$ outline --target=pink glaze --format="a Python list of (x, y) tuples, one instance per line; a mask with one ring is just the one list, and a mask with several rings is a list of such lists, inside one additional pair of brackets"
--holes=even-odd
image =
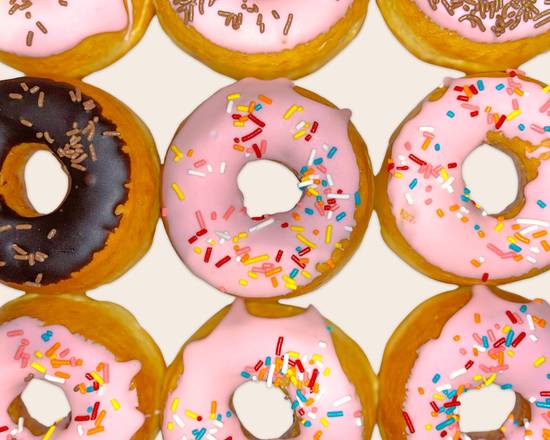
[[(451, 415), (440, 414), (432, 417), (432, 400), (439, 407), (453, 400), (453, 393), (461, 386), (468, 388), (482, 387), (492, 383), (509, 388), (531, 401), (532, 419), (528, 427), (532, 432), (530, 436), (524, 427), (516, 426), (510, 418), (504, 425), (506, 440), (543, 439), (543, 430), (550, 429), (550, 421), (545, 413), (549, 410), (536, 405), (537, 401), (545, 405), (546, 399), (541, 393), (550, 389), (550, 381), (548, 377), (550, 357), (550, 328), (543, 321), (550, 321), (550, 309), (548, 304), (541, 300), (524, 305), (501, 300), (485, 286), (473, 286), (473, 299), (446, 323), (438, 339), (429, 341), (418, 350), (418, 358), (412, 370), (407, 386), (407, 394), (404, 410), (409, 416), (416, 432), (407, 436), (412, 439), (440, 439), (442, 430), (446, 430), (450, 439), (460, 427), (455, 422), (443, 428), (437, 425), (445, 422)], [(498, 356), (498, 352), (504, 352), (502, 366), (491, 355)], [(488, 349), (484, 348), (483, 337), (487, 340)], [(453, 413), (460, 413), (458, 405)], [(475, 314), (479, 314), (478, 324)], [(515, 332), (508, 336), (508, 331)], [(513, 316), (513, 321), (507, 313)]]
[[(179, 379), (176, 389), (169, 395), (164, 413), (163, 435), (165, 440), (193, 439), (192, 430), (204, 430), (218, 439), (246, 440), (237, 416), (228, 412), (234, 391), (246, 381), (265, 380), (268, 387), (277, 386), (282, 377), (293, 377), (307, 385), (301, 386), (302, 399), (315, 399), (313, 405), (306, 405), (297, 395), (296, 387), (292, 385), (285, 389), (296, 406), (295, 415), (301, 422), (299, 439), (312, 439), (317, 431), (322, 431), (322, 439), (363, 439), (361, 403), (355, 389), (343, 372), (334, 348), (330, 331), (324, 319), (313, 306), (297, 316), (277, 319), (260, 318), (249, 315), (243, 301), (237, 298), (226, 316), (207, 338), (190, 343), (185, 349), (183, 355), (184, 373)], [(200, 422), (186, 413), (187, 409), (202, 417)], [(327, 414), (334, 411), (342, 411), (342, 416), (332, 417)], [(216, 401), (216, 412), (211, 419), (211, 404)], [(323, 421), (328, 421), (328, 427), (323, 427)], [(300, 372), (299, 360), (304, 371)]]
[[(144, 422), (145, 416), (137, 410), (138, 402), (137, 390), (130, 390), (133, 379), (141, 369), (140, 362), (134, 361), (121, 363), (117, 361), (114, 355), (101, 346), (58, 325), (48, 326), (33, 318), (22, 317), (0, 326), (0, 369), (3, 375), (0, 384), (0, 440), (15, 438), (19, 440), (42, 439), (43, 436), (34, 437), (25, 427), (19, 432), (18, 423), (14, 423), (7, 414), (7, 408), (26, 388), (26, 380), (31, 375), (36, 379), (46, 380), (60, 387), (64, 392), (70, 405), (72, 420), (67, 428), (56, 427), (49, 439), (56, 440), (81, 438), (107, 439), (118, 440), (131, 439)], [(96, 420), (82, 421), (74, 420), (79, 416), (89, 416), (88, 408), (93, 406), (99, 402)], [(86, 388), (94, 386), (94, 382), (98, 383), (98, 390), (84, 393), (73, 389), (83, 384)], [(106, 413), (100, 425), (105, 429), (95, 434), (89, 431), (96, 428), (96, 423), (103, 410)], [(54, 376), (59, 372), (69, 374), (71, 378), (65, 379)], [(57, 343), (60, 344), (53, 354), (48, 352)], [(100, 378), (89, 379), (85, 376), (92, 373)], [(98, 371), (98, 366), (102, 361), (107, 367)], [(116, 409), (116, 401), (121, 406)], [(62, 365), (56, 364), (58, 360)]]
[[(294, 91), (289, 80), (262, 81), (253, 79), (245, 79), (219, 91), (193, 112), (176, 134), (165, 161), (163, 180), (164, 217), (171, 240), (181, 259), (195, 274), (222, 291), (245, 297), (273, 297), (288, 294), (318, 276), (317, 265), (330, 259), (335, 247), (341, 247), (340, 241), (348, 238), (355, 224), (354, 213), (361, 203), (359, 196), (359, 171), (348, 133), (349, 111), (334, 109), (303, 97)], [(242, 196), (237, 186), (237, 176), (245, 163), (260, 158), (281, 162), (298, 174), (305, 192), (300, 203), (291, 211), (253, 220), (247, 215)], [(257, 108), (247, 122), (236, 121), (233, 117), (247, 116), (250, 101), (256, 102)], [(268, 96), (271, 105), (262, 101), (261, 95)], [(301, 108), (287, 116), (293, 105)], [(323, 206), (316, 205), (316, 196), (320, 197)], [(304, 177), (303, 170), (314, 173)]]
[(453, 11), (452, 7), (447, 8), (444, 3), (451, 4), (446, 0), (414, 0), (419, 8), (434, 22), (440, 27), (453, 31), (470, 40), (477, 42), (490, 44), (535, 37), (550, 30), (550, 5), (544, 0), (525, 1), (507, 0), (502, 0), (498, 2), (489, 2), (485, 0), (478, 0), (462, 2), (463, 6), (458, 6)]
[(282, 2), (278, 0), (242, 1), (244, 0), (200, 0), (188, 3), (180, 1), (168, 0), (185, 23), (192, 27), (213, 43), (230, 50), (247, 53), (261, 53), (280, 52), (308, 42), (327, 32), (345, 16), (354, 0), (306, 0)]
[[(454, 275), (485, 280), (523, 276), (533, 269), (540, 269), (550, 264), (550, 238), (545, 235), (550, 226), (550, 197), (547, 192), (550, 182), (550, 161), (542, 160), (538, 169), (538, 177), (524, 187), (526, 203), (517, 216), (503, 221), (488, 215), (474, 203), (475, 194), (469, 194), (464, 185), (461, 166), (466, 157), (477, 147), (485, 142), (487, 132), (499, 131), (508, 138), (518, 138), (539, 147), (543, 141), (550, 139), (550, 123), (550, 94), (539, 85), (520, 79), (512, 72), (508, 78), (465, 78), (446, 81), (448, 89), (442, 98), (434, 102), (424, 101), (420, 113), (405, 124), (391, 147), (390, 179), (387, 190), (392, 212), (402, 235), (412, 248), (430, 263)], [(549, 147), (541, 147), (526, 155), (537, 158), (547, 151)], [(460, 87), (475, 87), (467, 90), (470, 97)]]
[(63, 0), (33, 0), (30, 6), (23, 8), (25, 2), (18, 0), (12, 5), (7, 1), (0, 7), (0, 50), (20, 56), (35, 57), (48, 57), (72, 49), (88, 37), (103, 33), (121, 31), (131, 22), (133, 14), (132, 3), (128, 0), (128, 13), (126, 9), (124, 0), (66, 0), (66, 5), (62, 6)]

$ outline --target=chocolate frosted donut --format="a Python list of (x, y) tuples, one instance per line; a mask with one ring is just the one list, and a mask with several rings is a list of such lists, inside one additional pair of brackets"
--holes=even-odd
[[(81, 292), (118, 275), (129, 266), (129, 262), (148, 248), (158, 213), (156, 208), (158, 161), (150, 134), (137, 117), (122, 105), (104, 93), (83, 84), (66, 84), (43, 79), (23, 78), (0, 82), (0, 281), (28, 290), (45, 290), (49, 286), (57, 284), (56, 292)], [(50, 214), (42, 215), (35, 211), (27, 197), (23, 175), (25, 162), (38, 150), (50, 151), (58, 159), (69, 178), (69, 187), (67, 195), (61, 206)], [(139, 243), (126, 246), (123, 253), (109, 244), (115, 236), (131, 234), (131, 241)], [(98, 263), (103, 253), (110, 264), (95, 268), (93, 275), (81, 271)], [(139, 224), (133, 226), (123, 220), (130, 215)], [(139, 204), (135, 198), (143, 199)]]

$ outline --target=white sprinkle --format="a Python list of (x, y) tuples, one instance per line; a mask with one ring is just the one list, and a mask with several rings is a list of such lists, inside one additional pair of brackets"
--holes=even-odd
[(173, 414), (173, 419), (180, 428), (184, 428), (185, 426), (185, 424), (181, 418), (178, 414)]
[(472, 346), (480, 352), (485, 352), (487, 351), (485, 347), (477, 345), (478, 344), (474, 344), (474, 346)]
[(226, 109), (227, 113), (230, 113), (230, 115), (233, 111), (234, 101), (232, 100), (228, 102)]
[(432, 127), (426, 126), (422, 126), (419, 128), (420, 132), (428, 132), (432, 133), (436, 130)]
[(84, 431), (82, 425), (78, 424), (80, 425), (77, 425), (77, 431), (79, 436), (82, 437), (84, 435)]
[(56, 376), (48, 375), (47, 374), (43, 377), (45, 377), (45, 379), (51, 382), (53, 382), (63, 384), (65, 383), (65, 379)]
[(211, 174), (213, 171), (212, 166), (209, 164), (207, 165), (207, 169)]
[(530, 330), (533, 331), (535, 330), (534, 322), (531, 314), (527, 314), (527, 319)]
[(536, 259), (531, 256), (527, 256), (529, 257), (526, 257), (527, 261), (531, 262), (530, 263), (534, 264), (538, 261)]
[(324, 143), (322, 147), (325, 151), (329, 151), (330, 147), (329, 145), (325, 143), (325, 145)]
[(321, 348), (325, 348), (327, 347), (327, 343), (323, 341), (320, 341), (318, 344), (319, 347)]
[(356, 425), (359, 427), (362, 427), (363, 425), (363, 421), (362, 417), (359, 417), (355, 418)]
[(316, 150), (317, 149), (313, 148), (310, 153), (308, 161), (308, 166), (311, 166), (313, 164), (316, 154)]
[(215, 232), (217, 236), (227, 241), (231, 240), (231, 235), (227, 232), (219, 231), (217, 231)]
[(520, 231), (521, 234), (523, 235), (527, 235), (531, 233), (536, 231), (539, 227), (537, 225), (533, 225), (528, 227)]
[(406, 199), (409, 205), (413, 205), (414, 201), (412, 195), (410, 193), (406, 193), (405, 196)]
[(226, 163), (225, 161), (220, 164), (220, 171), (219, 169), (220, 174), (224, 174), (225, 172), (226, 167)]
[(212, 422), (212, 424), (220, 429), (224, 428), (222, 427), (224, 426), (222, 422), (216, 419), (215, 418)]
[(344, 230), (351, 233), (351, 231), (352, 233), (354, 228), (351, 226), (344, 226)]
[(23, 430), (24, 426), (24, 419), (23, 417), (19, 417), (18, 422), (18, 431), (20, 434)]
[(531, 252), (536, 253), (534, 254), (538, 254), (540, 253), (540, 249), (538, 247), (534, 246), (530, 248)]
[(457, 379), (456, 378), (467, 373), (467, 370), (464, 368), (463, 368), (451, 373), (449, 377), (450, 377), (451, 380)]
[(519, 224), (523, 224), (536, 225), (544, 227), (546, 227), (550, 226), (550, 224), (546, 222), (538, 220), (532, 219), (518, 219), (515, 221)]
[(436, 388), (437, 391), (440, 392), (447, 391), (453, 388), (452, 387), (450, 384), (445, 384)]
[(287, 373), (289, 362), (289, 354), (287, 353), (285, 353), (283, 357), (283, 365), (281, 369), (281, 372), (283, 375)]
[(301, 121), (297, 124), (295, 128), (296, 128), (297, 132), (298, 131), (305, 127), (306, 126), (306, 122), (302, 120), (303, 121)]
[(270, 388), (272, 387), (273, 379), (275, 368), (275, 364), (276, 363), (272, 362), (268, 373), (267, 383), (267, 387)]
[(348, 194), (328, 194), (328, 199), (349, 199), (351, 196)]
[(275, 220), (272, 218), (271, 218), (257, 224), (249, 229), (249, 232), (254, 232), (262, 229), (272, 224)]
[(301, 182), (298, 184), (298, 188), (303, 188), (311, 185), (315, 182), (312, 180), (308, 180)]
[(334, 182), (332, 178), (331, 174), (327, 174), (326, 176), (328, 184), (332, 187), (333, 185), (334, 187)]
[(351, 396), (347, 395), (339, 399), (334, 402), (334, 406), (337, 407), (341, 406), (351, 401), (352, 400)]
[(188, 174), (191, 175), (202, 177), (205, 177), (206, 175), (205, 173), (193, 170), (188, 170)]
[(538, 337), (536, 335), (532, 334), (529, 336), (532, 342), (536, 342), (538, 341)]

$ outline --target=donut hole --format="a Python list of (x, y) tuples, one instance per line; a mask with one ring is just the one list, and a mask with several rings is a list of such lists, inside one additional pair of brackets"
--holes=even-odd
[(69, 188), (69, 178), (59, 160), (49, 151), (42, 150), (34, 153), (27, 162), (24, 174), (27, 196), (33, 208), (42, 215), (47, 215), (57, 210), (66, 198)]
[(57, 385), (47, 381), (39, 379), (32, 379), (28, 383), (22, 393), (11, 404), (8, 411), (14, 423), (18, 424), (20, 419), (23, 419), (24, 426), (35, 436), (43, 436), (49, 429), (54, 423), (58, 429), (67, 429), (71, 419), (71, 408), (65, 392)]
[(4, 162), (0, 171), (0, 194), (4, 199), (6, 204), (20, 216), (30, 218), (46, 215), (58, 209), (67, 196), (70, 185), (70, 179), (62, 164), (51, 152), (47, 146), (39, 143), (26, 143), (15, 146), (11, 149)]
[(503, 390), (500, 386), (494, 385), (490, 385), (478, 390), (470, 390), (462, 395), (460, 399), (461, 404), (458, 413), (460, 417), (459, 425), (462, 433), (487, 432), (498, 430), (504, 423), (515, 407), (516, 401), (516, 395), (514, 391), (510, 390)]
[(303, 195), (302, 191), (298, 188), (299, 181), (295, 173), (281, 163), (269, 160), (257, 160), (248, 163), (242, 168), (237, 177), (237, 183), (243, 197), (243, 203), (249, 217), (254, 218), (290, 211), (297, 205)]
[(495, 216), (506, 213), (515, 204), (519, 197), (519, 180), (518, 169), (514, 160), (511, 156), (499, 149), (487, 144), (483, 144), (471, 152), (464, 161), (462, 167), (462, 176), (466, 187), (470, 192), (471, 199), (478, 203), (487, 214)]
[(288, 434), (292, 429), (295, 423), (294, 416), (290, 400), (281, 389), (274, 387), (268, 387), (264, 381), (257, 382), (247, 382), (242, 384), (235, 390), (232, 400), (232, 405), (237, 416), (243, 428), (251, 439), (272, 439), (289, 438)]

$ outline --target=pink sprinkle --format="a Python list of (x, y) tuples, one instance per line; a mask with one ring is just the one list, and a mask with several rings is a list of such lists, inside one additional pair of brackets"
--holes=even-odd
[(514, 110), (520, 109), (519, 108), (518, 100), (515, 97), (512, 101), (512, 106)]
[(409, 151), (412, 149), (411, 143), (409, 142), (405, 142), (405, 149)]
[(228, 220), (235, 210), (236, 209), (232, 206), (230, 206), (224, 214), (223, 216), (224, 220)]
[(200, 229), (205, 229), (206, 227), (201, 211), (196, 211), (196, 213), (195, 213), (197, 221), (199, 225)]
[(539, 111), (542, 113), (550, 109), (550, 97), (546, 102), (540, 109)]
[(530, 128), (534, 131), (541, 134), (544, 134), (544, 128), (540, 126), (535, 124), (531, 124)]
[(207, 162), (203, 159), (202, 159), (198, 161), (197, 161), (193, 164), (195, 168), (199, 168), (205, 165), (206, 165)]
[(22, 357), (21, 362), (21, 368), (23, 368), (23, 369), (27, 367), (29, 362), (30, 356), (30, 355), (25, 353)]
[(71, 367), (75, 367), (77, 366), (77, 362), (75, 357), (71, 357), (70, 362)]
[(430, 198), (425, 200), (425, 204), (428, 206), (432, 204), (431, 203), (434, 201)]
[(70, 349), (66, 349), (59, 353), (60, 358), (65, 358), (70, 353)]
[(22, 345), (20, 345), (17, 350), (14, 357), (15, 360), (19, 360), (21, 359), (23, 354), (24, 354), (24, 346)]
[(165, 218), (168, 216), (168, 209), (165, 207), (164, 206), (161, 210), (161, 215), (164, 219)]
[(24, 333), (24, 331), (22, 330), (12, 330), (7, 332), (7, 336), (10, 337), (22, 336)]
[(24, 338), (21, 341), (21, 345), (27, 346), (31, 343), (30, 342), (28, 339)]
[(106, 363), (104, 366), (102, 373), (103, 373), (103, 379), (105, 383), (109, 383), (110, 379), (109, 372), (109, 364)]
[(214, 211), (213, 211), (210, 216), (211, 218), (211, 220), (215, 221), (217, 218), (217, 213)]

